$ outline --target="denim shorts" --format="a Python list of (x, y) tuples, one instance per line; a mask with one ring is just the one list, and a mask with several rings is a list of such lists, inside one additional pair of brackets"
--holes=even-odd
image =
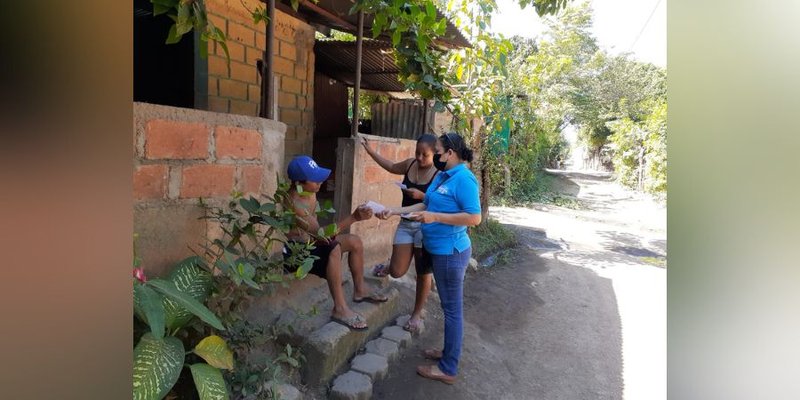
[(411, 221), (405, 219), (401, 219), (396, 231), (393, 244), (409, 244), (413, 243), (416, 248), (422, 248), (422, 239), (421, 222)]

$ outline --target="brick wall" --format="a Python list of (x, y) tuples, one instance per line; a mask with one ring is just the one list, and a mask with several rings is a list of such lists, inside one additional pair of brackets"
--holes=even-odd
[(260, 118), (139, 103), (134, 103), (134, 148), (133, 171), (134, 229), (140, 236), (137, 247), (145, 268), (150, 273), (160, 275), (175, 262), (193, 254), (187, 247), (204, 241), (216, 229), (200, 218), (203, 210), (197, 205), (199, 197), (212, 203), (227, 200), (234, 190), (249, 194), (273, 193), (277, 186), (276, 173), (282, 174), (285, 124)]
[[(339, 163), (337, 173), (337, 185), (342, 184), (347, 188), (352, 188), (351, 197), (343, 199), (337, 198), (336, 207), (344, 212), (352, 211), (359, 205), (371, 200), (389, 207), (400, 207), (402, 199), (402, 193), (394, 183), (402, 181), (402, 176), (389, 173), (372, 160), (361, 145), (351, 138), (339, 138)], [(353, 224), (350, 232), (360, 236), (365, 245), (365, 265), (368, 267), (388, 260), (391, 256), (393, 239), (399, 218), (392, 218), (386, 221), (374, 218)], [(361, 134), (369, 139), (383, 157), (397, 161), (413, 157), (417, 142), (413, 140), (390, 138)], [(351, 178), (346, 177), (348, 171), (352, 171)], [(342, 182), (342, 180), (352, 180), (352, 182)]]
[[(266, 46), (266, 28), (264, 23), (254, 24), (248, 10), (265, 5), (257, 0), (206, 0), (206, 5), (210, 22), (226, 32), (231, 62), (229, 74), (222, 48), (214, 43), (209, 43), (208, 74), (208, 106), (210, 111), (257, 116), (260, 99), (260, 80), (256, 66), (256, 59), (262, 59)], [(304, 22), (276, 9), (275, 23), (274, 72), (279, 81), (277, 97), (278, 114), (276, 119), (286, 124), (285, 144), (286, 160), (297, 154), (312, 154), (314, 73), (314, 29)]]

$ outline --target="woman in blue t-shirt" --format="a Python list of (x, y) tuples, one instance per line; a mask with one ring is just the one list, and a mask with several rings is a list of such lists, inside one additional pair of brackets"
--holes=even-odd
[(417, 373), (424, 377), (451, 384), (455, 384), (463, 336), (463, 290), (464, 276), (471, 254), (471, 244), (466, 227), (478, 225), (481, 221), (478, 181), (465, 164), (473, 159), (472, 151), (467, 147), (463, 138), (455, 132), (441, 135), (435, 146), (434, 166), (441, 172), (436, 176), (425, 194), (424, 202), (410, 206), (386, 210), (378, 214), (379, 218), (385, 219), (392, 215), (403, 215), (408, 218), (422, 223), (424, 252), (431, 257), (434, 277), (445, 318), (444, 329), (444, 350), (429, 349), (422, 352), (426, 358), (438, 360), (438, 364), (417, 367)]

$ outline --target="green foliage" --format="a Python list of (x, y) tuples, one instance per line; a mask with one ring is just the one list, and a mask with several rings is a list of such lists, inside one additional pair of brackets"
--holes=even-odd
[(434, 45), (434, 41), (445, 33), (447, 22), (445, 18), (437, 18), (437, 10), (432, 0), (396, 0), (392, 1), (378, 0), (358, 0), (350, 10), (351, 14), (359, 11), (375, 15), (371, 31), (373, 39), (385, 34), (391, 38), (396, 62), (400, 70), (398, 77), (408, 90), (418, 93), (423, 98), (436, 100), (437, 107), (442, 107), (452, 96), (446, 85), (446, 67), (442, 60), (446, 51)]
[(174, 337), (157, 338), (147, 332), (140, 340), (134, 350), (133, 365), (133, 400), (158, 400), (163, 399), (177, 381), (184, 363), (184, 347), (181, 341)]
[(517, 244), (517, 240), (513, 231), (493, 219), (489, 218), (478, 226), (470, 230), (470, 238), (472, 242), (473, 257), (477, 259), (481, 259), (499, 250), (511, 247)]
[(610, 137), (614, 152), (612, 158), (619, 182), (627, 186), (652, 193), (666, 193), (667, 186), (666, 173), (667, 168), (666, 149), (666, 120), (667, 106), (665, 101), (661, 99), (656, 101), (651, 107), (651, 112), (643, 117), (642, 121), (636, 122), (629, 117), (607, 123), (614, 133)]
[(219, 369), (204, 363), (198, 363), (190, 366), (191, 373), (200, 398), (200, 400), (225, 400), (229, 399), (228, 392), (222, 373)]
[(208, 54), (208, 40), (215, 42), (223, 49), (229, 64), (230, 60), (229, 54), (226, 42), (227, 38), (222, 30), (216, 27), (208, 20), (206, 11), (204, 1), (200, 0), (149, 0), (153, 5), (153, 15), (156, 16), (164, 14), (174, 21), (168, 33), (166, 43), (171, 44), (178, 43), (184, 35), (192, 31), (193, 29), (201, 33), (200, 36), (201, 45), (198, 46), (201, 58), (207, 58)]

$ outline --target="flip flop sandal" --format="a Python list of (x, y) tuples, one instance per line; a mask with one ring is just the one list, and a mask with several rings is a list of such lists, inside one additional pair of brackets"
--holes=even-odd
[(419, 375), (426, 378), (439, 381), (447, 384), (452, 385), (456, 383), (457, 377), (448, 375), (438, 370), (435, 365), (426, 365), (424, 366), (418, 366), (416, 370)]
[(358, 303), (366, 302), (371, 303), (383, 303), (389, 300), (388, 299), (387, 297), (383, 297), (374, 292), (369, 295), (365, 297), (358, 299), (353, 299), (353, 302)]
[(389, 275), (389, 267), (384, 264), (378, 264), (373, 268), (373, 272), (374, 276), (379, 277), (385, 277)]
[(363, 331), (368, 329), (368, 326), (359, 327), (355, 325), (362, 322), (366, 323), (360, 315), (357, 314), (352, 317), (343, 319), (337, 317), (331, 316), (330, 320), (345, 326), (352, 330), (357, 331)]

